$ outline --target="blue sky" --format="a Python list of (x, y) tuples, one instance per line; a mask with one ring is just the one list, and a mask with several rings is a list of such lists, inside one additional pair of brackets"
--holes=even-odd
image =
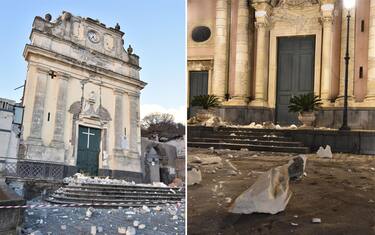
[(0, 38), (0, 83), (0, 97), (11, 99), (18, 101), (22, 95), (22, 89), (14, 91), (16, 87), (23, 85), (26, 75), (26, 63), (22, 55), (25, 44), (29, 42), (29, 36), (34, 16), (43, 16), (49, 12), (54, 19), (64, 10), (76, 15), (98, 19), (108, 27), (119, 23), (124, 34), (125, 45), (131, 44), (136, 54), (140, 56), (141, 72), (141, 79), (148, 83), (141, 96), (141, 115), (156, 111), (173, 113), (178, 121), (182, 121), (185, 111), (185, 62), (185, 0), (69, 0), (6, 0), (1, 2), (0, 27), (2, 31)]

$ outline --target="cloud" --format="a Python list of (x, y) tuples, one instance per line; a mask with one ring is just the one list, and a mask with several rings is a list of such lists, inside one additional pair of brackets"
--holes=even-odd
[(175, 122), (180, 123), (186, 124), (186, 108), (185, 106), (181, 106), (177, 108), (167, 108), (160, 106), (162, 105), (154, 104), (141, 104), (140, 111), (141, 119), (147, 115), (153, 113), (157, 112), (160, 113), (168, 113), (173, 115), (175, 119)]

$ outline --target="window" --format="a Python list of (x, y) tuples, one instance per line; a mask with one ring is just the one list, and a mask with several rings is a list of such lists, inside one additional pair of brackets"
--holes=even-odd
[(195, 27), (192, 32), (192, 39), (196, 42), (203, 42), (209, 39), (211, 35), (211, 32), (209, 28), (205, 26), (197, 26), (199, 27)]

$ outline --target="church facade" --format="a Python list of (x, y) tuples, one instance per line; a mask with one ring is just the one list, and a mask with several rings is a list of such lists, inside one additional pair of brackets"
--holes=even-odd
[[(313, 92), (321, 98), (323, 103), (322, 109), (317, 112), (316, 126), (336, 128), (341, 126), (343, 109), (345, 57), (347, 26), (347, 11), (340, 0), (208, 0), (204, 1), (188, 0), (188, 25), (187, 29), (188, 55), (188, 106), (195, 95), (212, 94), (218, 96), (222, 102), (216, 113), (227, 121), (243, 124), (268, 121), (283, 124), (290, 124), (296, 121), (296, 117), (291, 117), (287, 107), (291, 96)], [(348, 91), (349, 101), (349, 126), (358, 129), (375, 129), (375, 0), (357, 0), (355, 8), (350, 11), (351, 18), (349, 30), (349, 54), (350, 58)]]
[(97, 20), (75, 16), (68, 12), (64, 12), (53, 21), (48, 13), (44, 18), (35, 16), (30, 37), (30, 43), (26, 45), (23, 54), (28, 65), (23, 100), (24, 112), (22, 138), (19, 154), (21, 159), (63, 165), (65, 176), (75, 172), (82, 172), (92, 175), (105, 175), (138, 180), (142, 178), (142, 170), (140, 157), (141, 151), (140, 120), (140, 92), (147, 83), (140, 80), (139, 72), (141, 68), (139, 64), (139, 57), (133, 53), (133, 48), (124, 49), (124, 35), (118, 24), (114, 28), (106, 26)]

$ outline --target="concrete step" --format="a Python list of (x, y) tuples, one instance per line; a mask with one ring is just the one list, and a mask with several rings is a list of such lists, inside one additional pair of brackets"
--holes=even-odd
[[(93, 204), (90, 203), (92, 202), (73, 202), (76, 203), (89, 203), (91, 204), (83, 207), (88, 207), (107, 208), (117, 208), (120, 206), (124, 208), (131, 207), (141, 207), (144, 205), (148, 206), (149, 207), (156, 207), (156, 206), (168, 203), (169, 202), (165, 202), (161, 201), (163, 202), (152, 202), (134, 203), (130, 202), (126, 203), (109, 203), (106, 205), (104, 205), (101, 203), (97, 205)], [(54, 204), (66, 204), (68, 203), (64, 200), (56, 200), (58, 199), (52, 200), (53, 201), (47, 199), (46, 201), (50, 202)]]
[(192, 142), (188, 141), (188, 147), (207, 148), (213, 147), (217, 149), (227, 149), (236, 150), (247, 149), (250, 151), (262, 151), (281, 152), (302, 153), (309, 153), (310, 151), (308, 147), (303, 147), (285, 146), (263, 145), (242, 144), (230, 143), (218, 143), (196, 142)]
[[(63, 188), (64, 192), (75, 193), (80, 192), (78, 193), (91, 194), (96, 194), (109, 195), (107, 196), (114, 195), (139, 195), (140, 191), (119, 190), (94, 190), (84, 189), (84, 190), (73, 188)], [(176, 192), (174, 193), (170, 191), (166, 192), (160, 192), (156, 191), (152, 192), (150, 191), (141, 192), (142, 194), (149, 195), (163, 196), (164, 195), (178, 195), (183, 196), (185, 195), (184, 192), (178, 192), (177, 190), (173, 190)]]
[(138, 194), (130, 195), (117, 194), (111, 195), (95, 194), (91, 194), (76, 192), (75, 193), (69, 192), (62, 192), (60, 193), (56, 193), (52, 194), (52, 197), (64, 195), (64, 196), (69, 197), (89, 198), (93, 198), (114, 199), (151, 199), (149, 200), (158, 199), (163, 199), (167, 200), (171, 198), (175, 199), (179, 199), (179, 200), (185, 196), (181, 195), (167, 195), (169, 194), (163, 195), (154, 195), (150, 194), (146, 195), (142, 195)]
[(268, 140), (248, 139), (236, 139), (236, 137), (231, 138), (233, 139), (229, 138), (192, 138), (188, 140), (191, 142), (197, 142), (218, 143), (230, 143), (241, 144), (262, 145), (282, 146), (299, 147), (303, 147), (303, 143), (299, 142), (289, 141), (281, 141), (277, 140), (277, 141), (272, 140)]

